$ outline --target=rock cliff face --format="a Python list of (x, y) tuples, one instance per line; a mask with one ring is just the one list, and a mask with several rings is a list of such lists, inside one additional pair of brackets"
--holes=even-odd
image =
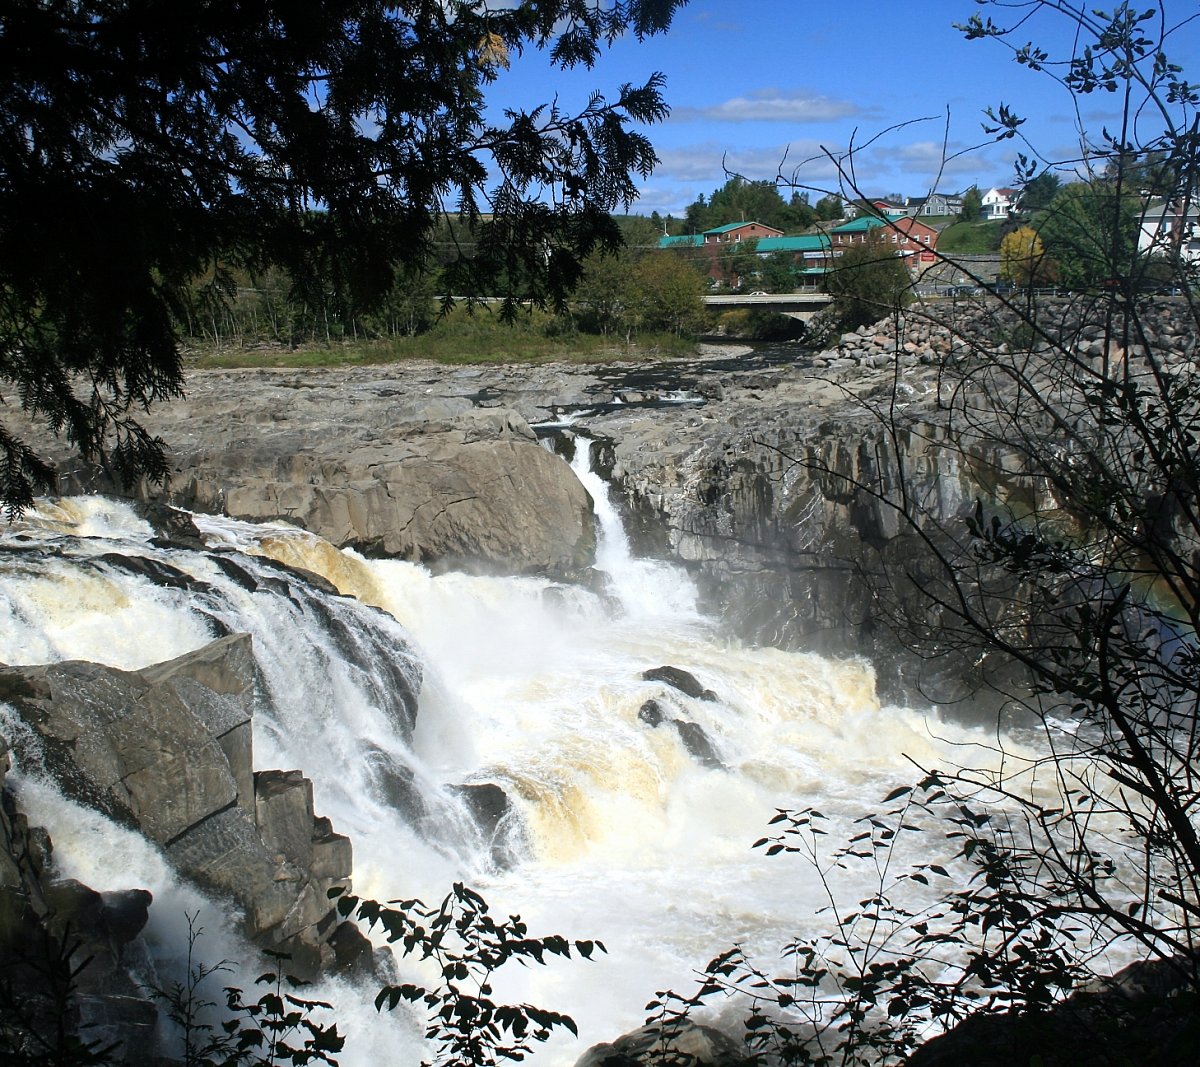
[[(0, 1055), (9, 1054), (15, 1062), (49, 1061), (50, 1055), (66, 1052), (64, 1042), (77, 1033), (102, 1046), (120, 1042), (139, 1049), (146, 1064), (158, 1057), (157, 1011), (132, 978), (128, 965), (139, 958), (137, 938), (147, 919), (152, 895), (139, 889), (101, 894), (72, 880), (55, 880), (47, 873), (53, 846), (43, 829), (31, 825), (4, 787), (10, 760), (6, 741), (0, 736)], [(50, 1038), (49, 1047), (27, 1047), (30, 1032)], [(75, 995), (63, 1003), (72, 969)], [(19, 1058), (27, 1051), (31, 1060)]]
[[(490, 399), (464, 371), (433, 370), (426, 365), (399, 380), (395, 371), (213, 373), (192, 377), (186, 400), (157, 408), (147, 424), (172, 446), (175, 473), (166, 492), (143, 486), (140, 495), (189, 508), (253, 521), (286, 520), (337, 544), (450, 569), (461, 568), (571, 576), (588, 566), (594, 546), (590, 500), (565, 463), (541, 447), (523, 416), (500, 407), (476, 407)], [(74, 467), (63, 459), (64, 492), (113, 490), (99, 471)]]
[[(831, 653), (868, 655), (875, 663), (885, 697), (902, 697), (931, 682), (926, 666), (903, 652), (885, 624), (874, 579), (891, 567), (895, 611), (915, 610), (920, 602), (909, 578), (919, 577), (911, 536), (891, 509), (861, 487), (906, 485), (915, 496), (936, 501), (941, 514), (954, 517), (983, 492), (979, 472), (1001, 462), (991, 455), (969, 463), (956, 448), (944, 448), (925, 395), (926, 384), (919, 372), (910, 376), (911, 401), (905, 405), (909, 427), (891, 436), (871, 410), (872, 392), (891, 388), (872, 373), (833, 392), (825, 382), (788, 371), (740, 394), (728, 386), (722, 404), (700, 410), (687, 433), (664, 435), (655, 420), (614, 413), (594, 423), (610, 442), (611, 473), (632, 512), (643, 517), (641, 528), (693, 571), (709, 608), (750, 641)], [(936, 674), (946, 681), (964, 666), (940, 662)]]
[(172, 661), (130, 673), (86, 662), (63, 662), (45, 666), (0, 668), (0, 696), (31, 729), (32, 736), (12, 738), (29, 766), (43, 765), (67, 795), (133, 828), (161, 846), (178, 871), (204, 889), (237, 902), (244, 914), (244, 934), (262, 947), (290, 954), (293, 974), (308, 978), (335, 961), (330, 940), (338, 924), (327, 891), (348, 886), (352, 866), (350, 840), (334, 832), (328, 820), (314, 816), (311, 783), (297, 771), (254, 771), (251, 732), (255, 669), (248, 636), (233, 635)]

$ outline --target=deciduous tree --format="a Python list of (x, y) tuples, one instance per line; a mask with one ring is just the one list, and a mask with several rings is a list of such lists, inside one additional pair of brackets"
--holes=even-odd
[(1136, 258), (1138, 197), (1106, 180), (1100, 178), (1091, 181), (1072, 183), (1058, 193), (1036, 226), (1047, 253), (1057, 262), (1061, 283), (1070, 288), (1081, 289), (1098, 287), (1114, 280), (1118, 274), (1130, 275)]
[(638, 330), (671, 332), (680, 335), (697, 332), (704, 320), (705, 312), (702, 298), (706, 283), (704, 277), (687, 258), (669, 250), (651, 252), (640, 259), (628, 275), (625, 304), (631, 325)]
[(875, 322), (900, 308), (911, 300), (911, 280), (902, 258), (882, 236), (879, 229), (870, 234), (867, 241), (854, 244), (842, 255), (835, 259), (827, 275), (827, 289), (833, 297), (832, 311), (841, 329), (852, 329)]
[(1055, 276), (1054, 266), (1047, 256), (1039, 234), (1032, 227), (1024, 226), (1006, 235), (1001, 241), (1000, 248), (1001, 263), (999, 273), (1001, 278), (1022, 287), (1036, 286), (1049, 283)]

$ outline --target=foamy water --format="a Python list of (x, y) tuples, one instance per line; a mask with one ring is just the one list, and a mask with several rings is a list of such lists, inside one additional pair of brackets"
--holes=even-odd
[[(97, 499), (63, 501), (7, 535), (27, 550), (2, 555), (0, 660), (13, 663), (84, 657), (131, 670), (200, 647), (215, 635), (213, 620), (252, 634), (268, 700), (255, 721), (256, 767), (300, 768), (313, 779), (317, 810), (355, 841), (355, 892), (376, 898), (441, 897), (455, 878), (477, 886), (500, 914), (519, 913), (537, 933), (604, 940), (608, 955), (504, 975), (496, 994), (571, 1013), (580, 1025), (580, 1041), (560, 1039), (534, 1057), (539, 1064), (572, 1064), (587, 1046), (641, 1025), (645, 1003), (659, 988), (687, 988), (694, 970), (735, 941), (768, 954), (795, 934), (817, 930), (825, 892), (809, 870), (750, 849), (777, 807), (820, 806), (838, 831), (914, 773), (906, 757), (933, 764), (953, 746), (986, 743), (970, 729), (941, 721), (929, 710), (879, 706), (870, 664), (739, 645), (696, 610), (696, 593), (682, 569), (632, 558), (603, 484), (590, 473), (584, 456), (575, 467), (594, 498), (602, 530), (597, 561), (613, 578), (609, 598), (542, 580), (439, 575), (409, 563), (364, 559), (292, 528), (197, 516), (206, 538), (249, 569), (263, 555), (324, 575), (344, 593), (387, 611), (387, 616), (334, 597), (320, 609), (341, 619), (335, 641), (303, 603), (264, 590), (248, 594), (204, 553), (150, 546), (148, 528), (123, 506)], [(48, 823), (67, 871), (102, 889), (154, 883), (157, 951), (164, 967), (178, 966), (179, 913), (196, 902), (173, 883), (148, 846), (120, 845), (120, 863), (110, 862), (113, 846), (69, 829), (77, 819), (52, 790), (24, 780), (31, 818)], [(330, 986), (351, 1039), (340, 1061), (351, 1066), (417, 1061), (412, 1023), (381, 1020), (348, 989)], [(486, 781), (503, 787), (514, 809), (518, 863), (500, 871), (450, 786)], [(367, 743), (411, 769), (430, 809), (421, 826), (407, 826), (386, 803), (363, 760)], [(419, 722), (409, 742), (387, 716), (383, 658), (420, 680)], [(143, 555), (168, 563), (212, 588), (202, 596), (160, 587), (102, 561), (107, 553)], [(653, 729), (637, 715), (647, 700), (703, 731), (720, 766), (697, 760), (670, 722)], [(641, 674), (662, 664), (686, 669), (717, 696), (694, 700)]]

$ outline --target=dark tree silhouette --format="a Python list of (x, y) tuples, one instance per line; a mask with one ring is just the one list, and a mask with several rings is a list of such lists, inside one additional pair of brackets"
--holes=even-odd
[[(487, 111), (485, 88), (527, 49), (547, 50), (557, 67), (589, 66), (619, 34), (651, 35), (666, 29), (682, 0), (526, 0), (501, 6), (476, 0), (367, 0), (282, 4), (259, 0), (9, 0), (0, 13), (0, 398), (20, 408), (124, 479), (166, 476), (165, 447), (138, 424), (136, 412), (182, 390), (175, 318), (197, 278), (218, 298), (232, 268), (284, 267), (299, 289), (333, 291), (350, 305), (367, 306), (387, 292), (396, 270), (424, 260), (435, 223), (448, 212), (467, 221), (477, 241), (446, 273), (448, 285), (560, 304), (590, 249), (620, 243), (609, 209), (635, 195), (634, 174), (647, 175), (656, 160), (648, 140), (631, 126), (665, 117), (660, 74), (569, 114), (556, 103), (494, 119)], [(53, 472), (10, 421), (0, 427), (0, 501), (11, 514), (53, 483)]]

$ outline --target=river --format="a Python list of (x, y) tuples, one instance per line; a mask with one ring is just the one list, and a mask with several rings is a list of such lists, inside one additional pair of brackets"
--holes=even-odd
[[(505, 974), (496, 995), (572, 1014), (581, 1038), (558, 1037), (533, 1057), (535, 1065), (571, 1065), (587, 1046), (638, 1027), (656, 990), (690, 987), (695, 969), (735, 942), (768, 960), (792, 936), (822, 929), (826, 890), (810, 868), (751, 848), (778, 807), (819, 806), (837, 834), (914, 773), (910, 759), (933, 764), (957, 746), (986, 742), (970, 727), (943, 720), (934, 709), (880, 705), (871, 664), (741, 644), (700, 611), (687, 573), (669, 563), (634, 558), (606, 487), (590, 469), (588, 441), (578, 438), (575, 469), (597, 505), (598, 565), (610, 576), (606, 592), (558, 585), (543, 579), (440, 574), (407, 562), (365, 559), (294, 528), (195, 516), (210, 551), (151, 544), (153, 531), (126, 505), (95, 496), (46, 504), (6, 531), (0, 561), (0, 662), (31, 663), (78, 657), (132, 670), (202, 646), (223, 630), (251, 632), (264, 687), (254, 726), (255, 767), (301, 768), (314, 784), (317, 811), (354, 840), (354, 892), (378, 899), (418, 896), (436, 902), (458, 878), (480, 890), (498, 914), (520, 914), (534, 933), (602, 940), (608, 953)], [(179, 979), (186, 946), (186, 915), (200, 911), (202, 957), (233, 960), (235, 980), (252, 981), (250, 957), (225, 930), (222, 907), (177, 884), (155, 851), (138, 838), (65, 800), (30, 767), (16, 767), (15, 779), (32, 821), (48, 826), (60, 872), (100, 889), (146, 886), (154, 892), (146, 981)], [(339, 1062), (354, 1067), (415, 1063), (425, 1054), (412, 1018), (378, 1018), (363, 992), (329, 981), (314, 992), (334, 1002), (349, 1043)], [(217, 550), (252, 570), (264, 556), (322, 575), (356, 601), (337, 598), (337, 635), (293, 597), (239, 587), (213, 560)], [(484, 783), (501, 786), (512, 805), (495, 842), (480, 832), (456, 786)], [(411, 743), (399, 735), (384, 705), (397, 669), (420, 685), (419, 715)], [(203, 595), (154, 583), (111, 563), (113, 553), (153, 558), (204, 583)], [(397, 812), (379, 775), (379, 753), (411, 774), (421, 800), (418, 814)], [(642, 674), (665, 664), (691, 672), (714, 698), (694, 698)], [(648, 701), (692, 728), (654, 727), (640, 713)], [(873, 887), (833, 876), (834, 890), (849, 899)]]

